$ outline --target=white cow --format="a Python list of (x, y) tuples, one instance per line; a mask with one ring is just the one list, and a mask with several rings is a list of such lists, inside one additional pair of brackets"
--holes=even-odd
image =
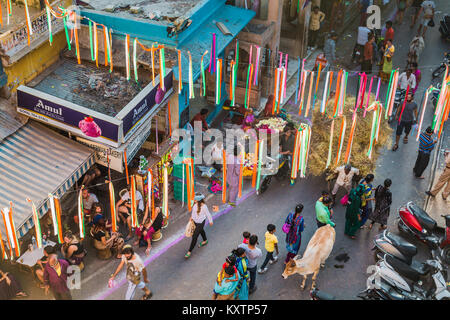
[(322, 268), (326, 260), (329, 256), (333, 248), (336, 233), (334, 228), (329, 225), (327, 225), (317, 229), (313, 236), (310, 240), (304, 253), (302, 258), (298, 255), (289, 261), (286, 266), (282, 276), (285, 279), (291, 275), (297, 273), (303, 276), (303, 281), (301, 285), (301, 290), (305, 289), (306, 280), (308, 275), (313, 274), (312, 279), (312, 284), (311, 288), (315, 288), (315, 282), (321, 266)]

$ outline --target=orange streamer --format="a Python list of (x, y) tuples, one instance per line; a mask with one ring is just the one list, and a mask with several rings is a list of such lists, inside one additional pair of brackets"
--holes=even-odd
[(252, 188), (255, 188), (256, 186), (257, 169), (258, 161), (259, 142), (259, 141), (260, 140), (258, 140), (255, 146), (253, 169), (252, 184)]
[(307, 117), (309, 112), (311, 100), (313, 84), (314, 76), (314, 72), (311, 72), (310, 81), (310, 85), (308, 97), (307, 105), (305, 113), (305, 117)]

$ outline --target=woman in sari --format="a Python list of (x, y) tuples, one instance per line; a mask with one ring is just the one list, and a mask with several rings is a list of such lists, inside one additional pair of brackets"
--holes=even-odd
[(370, 230), (376, 222), (380, 224), (380, 231), (386, 228), (387, 222), (390, 212), (390, 206), (392, 203), (392, 194), (389, 189), (392, 183), (391, 179), (386, 179), (383, 186), (379, 185), (375, 190), (375, 209), (370, 216), (370, 218), (372, 221), (369, 227)]
[(383, 58), (382, 68), (380, 71), (380, 77), (383, 82), (387, 82), (389, 80), (392, 69), (392, 60), (395, 50), (395, 48), (390, 39), (389, 38), (386, 42), (385, 48), (383, 49), (384, 53)]
[(235, 273), (235, 270), (233, 266), (229, 266), (224, 269), (224, 274), (222, 278), (222, 269), (219, 273), (215, 285), (213, 292), (212, 300), (233, 300), (237, 286), (238, 286), (240, 277), (239, 273)]
[(274, 105), (274, 95), (272, 94), (270, 94), (266, 103), (263, 114), (264, 117), (267, 117), (272, 115), (272, 113)]
[(295, 209), (295, 211), (290, 213), (286, 219), (284, 223), (289, 225), (289, 231), (286, 236), (286, 248), (288, 252), (284, 263), (287, 264), (291, 258), (293, 258), (297, 255), (301, 245), (301, 233), (304, 229), (304, 221), (303, 217), (301, 213), (303, 209), (303, 204), (298, 204)]
[(361, 199), (363, 195), (364, 191), (364, 185), (359, 185), (350, 191), (349, 198), (349, 203), (346, 210), (346, 215), (345, 234), (349, 236), (353, 239), (356, 239), (355, 235), (356, 231), (360, 228), (361, 215), (360, 210), (362, 201)]
[(236, 290), (235, 295), (235, 299), (244, 300), (248, 300), (249, 292), (249, 274), (247, 266), (248, 264), (248, 260), (246, 256), (244, 248), (238, 248), (232, 252), (236, 257), (236, 262), (235, 266), (236, 266), (239, 273), (240, 278)]

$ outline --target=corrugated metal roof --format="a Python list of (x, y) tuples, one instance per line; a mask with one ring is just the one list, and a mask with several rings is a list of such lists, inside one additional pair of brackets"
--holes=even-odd
[[(20, 238), (33, 226), (31, 207), (25, 198), (29, 198), (34, 202), (41, 218), (48, 210), (48, 194), (51, 193), (58, 197), (62, 196), (89, 168), (95, 162), (93, 150), (72, 140), (62, 136), (40, 124), (32, 121), (0, 143), (0, 208), (9, 207), (9, 201), (13, 201), (14, 209), (14, 222)], [(4, 237), (6, 233), (4, 226), (2, 221), (0, 229)]]
[(0, 142), (10, 135), (17, 131), (18, 129), (22, 127), (23, 124), (19, 121), (12, 117), (12, 116), (5, 112), (0, 110)]

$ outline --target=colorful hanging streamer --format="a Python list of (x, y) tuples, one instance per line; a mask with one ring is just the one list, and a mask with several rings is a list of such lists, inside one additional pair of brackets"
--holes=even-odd
[(191, 55), (190, 51), (188, 51), (189, 59), (189, 99), (193, 99), (195, 98), (194, 89), (193, 72), (192, 58)]
[(252, 180), (252, 188), (255, 188), (256, 186), (257, 169), (258, 163), (259, 145), (259, 141), (258, 139), (255, 145), (253, 161), (253, 165)]
[(52, 218), (53, 228), (54, 226), (54, 235), (58, 236), (58, 241), (60, 244), (64, 242), (63, 237), (61, 219), (61, 211), (59, 199), (54, 196), (53, 194), (49, 194), (49, 200)]
[(371, 132), (369, 147), (367, 154), (368, 158), (371, 159), (374, 144), (378, 139), (379, 128), (381, 121), (383, 107), (379, 101), (376, 101), (371, 104), (367, 110), (368, 111), (373, 111), (373, 118)]
[(205, 75), (204, 60), (205, 55), (209, 52), (207, 51), (205, 51), (201, 58), (201, 66), (202, 84), (202, 94), (200, 95), (205, 96), (206, 94), (206, 80)]
[(33, 35), (32, 25), (31, 23), (31, 19), (29, 14), (28, 5), (28, 0), (23, 0), (24, 4), (25, 13), (27, 30), (28, 42), (28, 46), (30, 46), (31, 40), (31, 35)]
[(338, 151), (336, 159), (336, 167), (339, 163), (343, 146), (344, 139), (345, 135), (346, 125), (346, 120), (345, 116), (342, 116), (342, 120), (340, 132), (339, 141)]
[(131, 202), (131, 224), (133, 228), (135, 228), (139, 227), (138, 217), (137, 213), (136, 200), (136, 180), (135, 175), (132, 175), (131, 178), (131, 186), (130, 190), (131, 194), (130, 196)]
[(16, 258), (19, 258), (21, 254), (20, 251), (20, 247), (18, 239), (16, 232), (15, 224), (13, 218), (13, 209), (12, 202), (10, 202), (10, 206), (9, 210), (5, 207), (1, 212), (2, 214), (5, 227), (8, 237), (8, 243), (10, 250), (10, 255), (11, 259), (13, 257), (13, 253), (15, 253)]
[(334, 134), (334, 125), (335, 119), (333, 118), (332, 120), (330, 134), (329, 147), (327, 160), (326, 167), (327, 168), (329, 167), (331, 163), (332, 153), (332, 146)]
[(216, 34), (214, 33), (213, 32), (212, 37), (211, 53), (210, 58), (210, 63), (208, 72), (211, 73), (215, 73), (216, 71)]
[(40, 248), (42, 248), (42, 233), (40, 224), (39, 217), (37, 210), (34, 204), (31, 200), (27, 198), (26, 200), (31, 204), (32, 214), (33, 222), (35, 229), (35, 238), (37, 243), (37, 247)]
[(111, 218), (112, 230), (113, 232), (117, 232), (118, 231), (118, 227), (117, 222), (118, 221), (117, 216), (115, 201), (114, 187), (112, 182), (110, 180), (108, 184), (109, 186), (109, 194), (110, 206)]
[(5, 246), (4, 244), (1, 229), (0, 231), (0, 244), (1, 254), (2, 260), (7, 260), (8, 258), (8, 257)]
[(357, 122), (357, 113), (356, 108), (353, 113), (352, 122), (349, 138), (348, 140), (346, 152), (344, 161), (347, 165), (349, 163), (351, 155), (351, 151), (353, 142), (354, 136), (355, 131)]
[(253, 85), (258, 85), (259, 66), (259, 62), (260, 58), (261, 48), (258, 46), (256, 46), (256, 54), (255, 69), (255, 73), (254, 78)]
[(245, 157), (245, 152), (242, 147), (240, 155), (240, 165), (239, 178), (238, 193), (238, 197), (241, 198), (242, 196), (243, 180), (243, 176)]
[(227, 184), (227, 165), (226, 152), (224, 148), (222, 151), (223, 168), (222, 171), (222, 202), (225, 203), (226, 203)]
[(248, 109), (250, 105), (251, 86), (253, 70), (253, 64), (249, 64), (248, 69), (246, 86), (245, 97), (245, 108)]
[[(46, 11), (48, 27), (49, 37), (49, 42), (51, 46), (53, 41), (52, 32), (52, 28), (51, 17), (50, 12), (48, 7), (46, 5)], [(1, 14), (1, 9), (0, 11), (0, 16)], [(3, 27), (3, 22), (1, 24)]]
[(82, 192), (84, 187), (83, 185), (80, 189), (78, 196), (78, 222), (79, 226), (80, 238), (83, 239), (85, 238), (85, 233), (84, 214), (84, 207), (83, 203)]
[(308, 115), (310, 107), (312, 91), (314, 78), (314, 70), (312, 73), (311, 71), (310, 84), (308, 98), (306, 107), (305, 116), (306, 117), (308, 117)]
[(165, 218), (168, 218), (170, 213), (169, 212), (168, 200), (169, 200), (168, 180), (168, 172), (167, 163), (165, 163), (163, 169), (163, 196), (162, 211)]
[(133, 66), (135, 78), (135, 81), (138, 82), (138, 77), (137, 60), (137, 38), (135, 38), (133, 42)]
[(262, 159), (263, 152), (264, 146), (264, 140), (260, 140), (259, 146), (258, 163), (257, 173), (256, 184), (256, 190), (259, 190), (260, 188), (261, 175)]
[(165, 90), (165, 88), (164, 79), (166, 75), (165, 64), (165, 51), (164, 46), (161, 46), (160, 49), (159, 57), (160, 59), (160, 87), (164, 92)]
[(73, 12), (74, 18), (74, 34), (75, 40), (76, 52), (77, 60), (78, 64), (81, 64), (81, 55), (79, 46), (78, 29), (79, 27), (77, 23), (77, 17), (76, 12)]
[[(129, 80), (130, 80), (130, 64), (129, 47), (129, 39), (130, 37), (128, 33), (126, 36), (126, 37), (124, 45), (125, 45), (125, 55), (126, 73), (126, 79)], [(95, 24), (94, 26), (94, 31), (95, 29)]]

